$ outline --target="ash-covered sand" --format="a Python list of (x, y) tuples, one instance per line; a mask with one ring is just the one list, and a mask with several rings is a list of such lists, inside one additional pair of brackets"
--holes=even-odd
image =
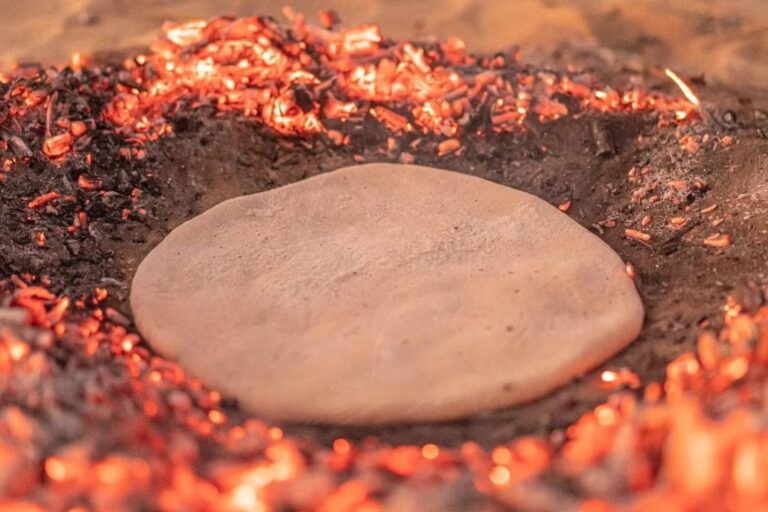
[[(641, 338), (602, 367), (545, 398), (530, 404), (450, 423), (366, 428), (287, 426), (288, 433), (308, 435), (327, 443), (338, 437), (360, 439), (372, 434), (391, 442), (458, 444), (469, 439), (488, 446), (528, 433), (546, 434), (567, 426), (608, 395), (596, 385), (601, 370), (627, 368), (637, 372), (644, 383), (663, 378), (666, 363), (694, 346), (703, 321), (717, 327), (727, 295), (734, 292), (756, 306), (763, 298), (745, 279), (763, 281), (768, 250), (765, 171), (768, 164), (766, 94), (742, 94), (696, 82), (692, 85), (703, 100), (704, 118), (694, 130), (709, 136), (696, 152), (688, 153), (674, 136), (675, 127), (659, 128), (650, 116), (590, 113), (542, 125), (533, 124), (527, 134), (508, 134), (486, 139), (463, 137), (466, 150), (460, 156), (438, 157), (434, 145), (426, 144), (412, 152), (417, 163), (465, 172), (530, 192), (557, 206), (571, 200), (568, 215), (603, 238), (623, 259), (635, 265), (638, 286), (647, 312)], [(103, 180), (104, 188), (129, 193), (134, 186), (142, 190), (140, 204), (149, 214), (124, 223), (97, 202), (89, 209), (89, 229), (63, 244), (51, 236), (44, 250), (35, 246), (34, 229), (52, 230), (70, 222), (72, 212), (65, 205), (29, 223), (25, 203), (44, 192), (69, 187), (78, 171), (65, 166), (56, 174), (37, 167), (7, 174), (0, 191), (0, 241), (5, 249), (0, 257), (2, 275), (26, 272), (49, 275), (55, 289), (74, 297), (100, 286), (110, 289), (109, 305), (129, 317), (128, 286), (139, 261), (175, 226), (228, 198), (266, 190), (353, 163), (356, 155), (373, 162), (398, 158), (399, 150), (389, 156), (370, 149), (385, 146), (389, 132), (370, 119), (359, 126), (350, 146), (336, 147), (319, 139), (289, 142), (259, 124), (231, 117), (214, 120), (206, 110), (180, 111), (173, 120), (176, 135), (146, 146), (146, 160), (125, 162), (107, 139), (99, 143), (101, 165), (88, 175)], [(703, 240), (717, 233), (730, 235), (734, 242), (724, 249), (706, 245)], [(647, 243), (626, 237), (625, 227), (644, 231), (652, 237)], [(597, 58), (578, 54), (604, 74), (614, 71)], [(649, 76), (648, 81), (674, 93), (674, 85), (664, 78)], [(632, 194), (655, 183), (640, 202)], [(241, 413), (233, 403), (227, 411), (236, 417)], [(686, 218), (683, 226), (674, 226), (676, 216)], [(597, 141), (608, 137), (610, 149)]]

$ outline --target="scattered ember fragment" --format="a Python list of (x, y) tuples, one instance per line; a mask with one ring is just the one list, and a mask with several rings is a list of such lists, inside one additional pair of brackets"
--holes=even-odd
[(70, 132), (74, 137), (79, 137), (86, 133), (87, 129), (86, 124), (81, 121), (73, 121), (70, 126)]
[(81, 189), (86, 190), (96, 190), (101, 188), (102, 184), (101, 180), (97, 179), (90, 179), (83, 175), (78, 176), (78, 185)]
[(704, 239), (704, 244), (713, 247), (723, 248), (731, 245), (732, 239), (731, 235), (719, 233), (716, 233)]
[(649, 242), (651, 239), (651, 235), (647, 233), (629, 228), (625, 228), (624, 232), (627, 237), (644, 242)]
[(510, 470), (506, 467), (502, 466), (494, 466), (491, 470), (489, 477), (491, 481), (497, 486), (502, 486), (506, 485), (510, 482), (511, 476)]
[(567, 200), (562, 203), (558, 205), (558, 209), (563, 212), (566, 212), (570, 209), (572, 202), (571, 200)]
[(690, 88), (675, 72), (668, 68), (665, 68), (665, 73), (669, 78), (673, 80), (683, 93), (687, 100), (697, 107), (700, 105), (700, 101)]
[(448, 154), (456, 151), (460, 146), (460, 142), (455, 139), (448, 139), (441, 142), (438, 147), (438, 152), (439, 156), (444, 156)]
[[(269, 18), (216, 19), (166, 25), (164, 36), (153, 45), (151, 53), (130, 59), (108, 76), (85, 66), (82, 55), (74, 54), (70, 70), (63, 70), (73, 86), (71, 91), (57, 90), (50, 95), (26, 74), (18, 80), (4, 82), (12, 116), (0, 117), (0, 126), (18, 151), (29, 157), (32, 147), (40, 147), (49, 158), (74, 157), (76, 153), (89, 151), (89, 122), (113, 129), (129, 146), (120, 151), (125, 158), (143, 158), (142, 144), (173, 132), (170, 119), (182, 103), (199, 109), (207, 106), (259, 120), (281, 135), (304, 137), (325, 134), (337, 144), (346, 144), (350, 126), (368, 116), (396, 133), (403, 132), (433, 136), (439, 142), (438, 154), (448, 155), (461, 147), (455, 137), (490, 114), (491, 132), (525, 131), (531, 112), (541, 124), (586, 110), (655, 113), (661, 123), (689, 119), (698, 105), (689, 89), (672, 73), (686, 98), (671, 97), (639, 89), (617, 90), (580, 75), (540, 71), (521, 63), (517, 54), (481, 58), (467, 54), (464, 44), (454, 38), (441, 43), (416, 44), (389, 40), (374, 25), (339, 30), (332, 15), (324, 15), (325, 29), (307, 24), (303, 16), (290, 10), (286, 11), (294, 26), (289, 31)], [(91, 118), (87, 121), (59, 115), (84, 90), (95, 99), (81, 115)], [(20, 139), (11, 120), (41, 119), (46, 130), (27, 134), (31, 140)], [(69, 131), (51, 136), (50, 129), (60, 125)], [(39, 77), (48, 76), (41, 68)]]
[(73, 52), (70, 59), (70, 66), (73, 70), (78, 71), (83, 67), (90, 64), (90, 58), (84, 55), (80, 52)]
[(422, 447), (422, 455), (425, 459), (430, 460), (436, 460), (440, 453), (440, 450), (438, 446), (432, 443), (428, 443)]
[(680, 141), (681, 145), (689, 154), (693, 154), (699, 151), (700, 147), (699, 143), (698, 143), (694, 137), (690, 135), (685, 135)]
[(667, 187), (674, 190), (681, 192), (687, 192), (690, 188), (689, 184), (685, 180), (679, 179), (675, 179), (677, 180), (672, 180), (667, 183)]
[(684, 217), (680, 216), (674, 216), (669, 219), (669, 223), (673, 226), (677, 228), (678, 228), (684, 225), (687, 221), (688, 220)]
[(71, 135), (66, 132), (59, 135), (53, 136), (45, 140), (43, 146), (43, 151), (47, 156), (52, 158), (59, 157), (67, 153), (70, 149), (73, 143), (73, 139)]
[(631, 389), (636, 389), (640, 388), (641, 384), (639, 376), (634, 372), (625, 368), (618, 370), (607, 370), (602, 372), (600, 376), (600, 386), (605, 389), (615, 390), (623, 387), (627, 387)]
[(33, 209), (38, 208), (47, 204), (59, 198), (60, 194), (57, 192), (49, 192), (38, 197), (29, 202), (27, 205), (28, 208)]

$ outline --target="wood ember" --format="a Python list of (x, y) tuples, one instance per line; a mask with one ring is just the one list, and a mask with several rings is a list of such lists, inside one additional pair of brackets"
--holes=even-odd
[(610, 134), (606, 126), (595, 119), (590, 122), (596, 150), (595, 154), (598, 156), (608, 156), (614, 154), (614, 149)]
[(626, 236), (642, 242), (649, 242), (651, 239), (651, 235), (647, 233), (637, 230), (628, 228), (624, 231)]
[(704, 244), (712, 247), (716, 247), (721, 248), (728, 247), (732, 242), (732, 238), (729, 234), (716, 233), (711, 235), (704, 239)]

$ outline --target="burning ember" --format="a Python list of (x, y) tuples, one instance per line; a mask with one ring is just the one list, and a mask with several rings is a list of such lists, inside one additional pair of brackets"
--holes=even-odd
[[(608, 511), (758, 510), (768, 506), (768, 434), (765, 427), (765, 385), (768, 368), (768, 306), (750, 309), (732, 299), (725, 307), (723, 329), (702, 331), (696, 353), (686, 353), (668, 364), (663, 383), (644, 382), (629, 368), (602, 371), (597, 386), (614, 391), (610, 398), (563, 431), (547, 437), (522, 437), (488, 450), (471, 441), (459, 447), (390, 445), (371, 439), (359, 443), (337, 438), (330, 447), (285, 435), (281, 429), (242, 414), (179, 366), (152, 353), (124, 315), (110, 306), (106, 287), (75, 295), (45, 277), (10, 272), (0, 275), (0, 491), (3, 510), (188, 510), (257, 511), (278, 510), (379, 511), (416, 489), (467, 496), (490, 509)], [(145, 145), (175, 132), (175, 116), (184, 109), (209, 112), (211, 116), (237, 115), (259, 122), (292, 146), (319, 140), (346, 147), (364, 121), (389, 134), (380, 154), (411, 163), (416, 147), (442, 157), (461, 154), (468, 143), (509, 132), (523, 133), (543, 123), (588, 112), (642, 113), (663, 125), (675, 125), (683, 148), (694, 153), (703, 139), (686, 131), (698, 119), (699, 99), (673, 71), (666, 71), (685, 97), (670, 96), (637, 88), (617, 91), (586, 74), (546, 71), (522, 64), (515, 52), (480, 58), (467, 54), (460, 40), (421, 44), (387, 40), (374, 25), (336, 31), (334, 16), (324, 15), (325, 29), (307, 24), (301, 15), (288, 11), (291, 30), (265, 18), (219, 19), (168, 26), (151, 51), (116, 66), (93, 67), (80, 54), (64, 69), (19, 68), (0, 77), (0, 184), (19, 168), (46, 169), (51, 162), (74, 178), (59, 190), (38, 190), (24, 201), (21, 214), (30, 224), (43, 215), (66, 214), (66, 223), (48, 231), (32, 230), (35, 248), (87, 239), (95, 204), (118, 222), (142, 222), (147, 216), (142, 188), (152, 190)], [(671, 201), (699, 186), (694, 182), (646, 185), (644, 167), (629, 171), (639, 202), (668, 194)], [(95, 168), (118, 162), (131, 173), (134, 187), (114, 191), (109, 180), (95, 177)], [(717, 232), (702, 242), (715, 249), (730, 246), (733, 237)], [(623, 233), (640, 244), (652, 241), (650, 233), (629, 227)], [(116, 161), (95, 162), (95, 152), (117, 145)], [(684, 231), (687, 219), (677, 216), (668, 223)], [(635, 265), (626, 265), (628, 277), (636, 277)], [(609, 218), (599, 228), (617, 225)]]
[(668, 68), (665, 69), (665, 74), (676, 83), (676, 85), (680, 88), (687, 100), (697, 107), (701, 104), (698, 98), (691, 89), (675, 72)]

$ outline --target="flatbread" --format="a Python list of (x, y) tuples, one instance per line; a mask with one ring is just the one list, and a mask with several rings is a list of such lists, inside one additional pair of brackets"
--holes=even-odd
[(178, 227), (145, 258), (132, 281), (131, 302), (136, 325), (156, 350), (176, 360), (192, 373), (264, 418), (282, 421), (363, 424), (449, 420), (538, 398), (612, 356), (638, 336), (643, 320), (643, 305), (621, 259), (601, 240), (548, 203), (529, 194), (468, 175), (413, 165), (371, 164), (344, 168), (270, 191), (228, 200)]

